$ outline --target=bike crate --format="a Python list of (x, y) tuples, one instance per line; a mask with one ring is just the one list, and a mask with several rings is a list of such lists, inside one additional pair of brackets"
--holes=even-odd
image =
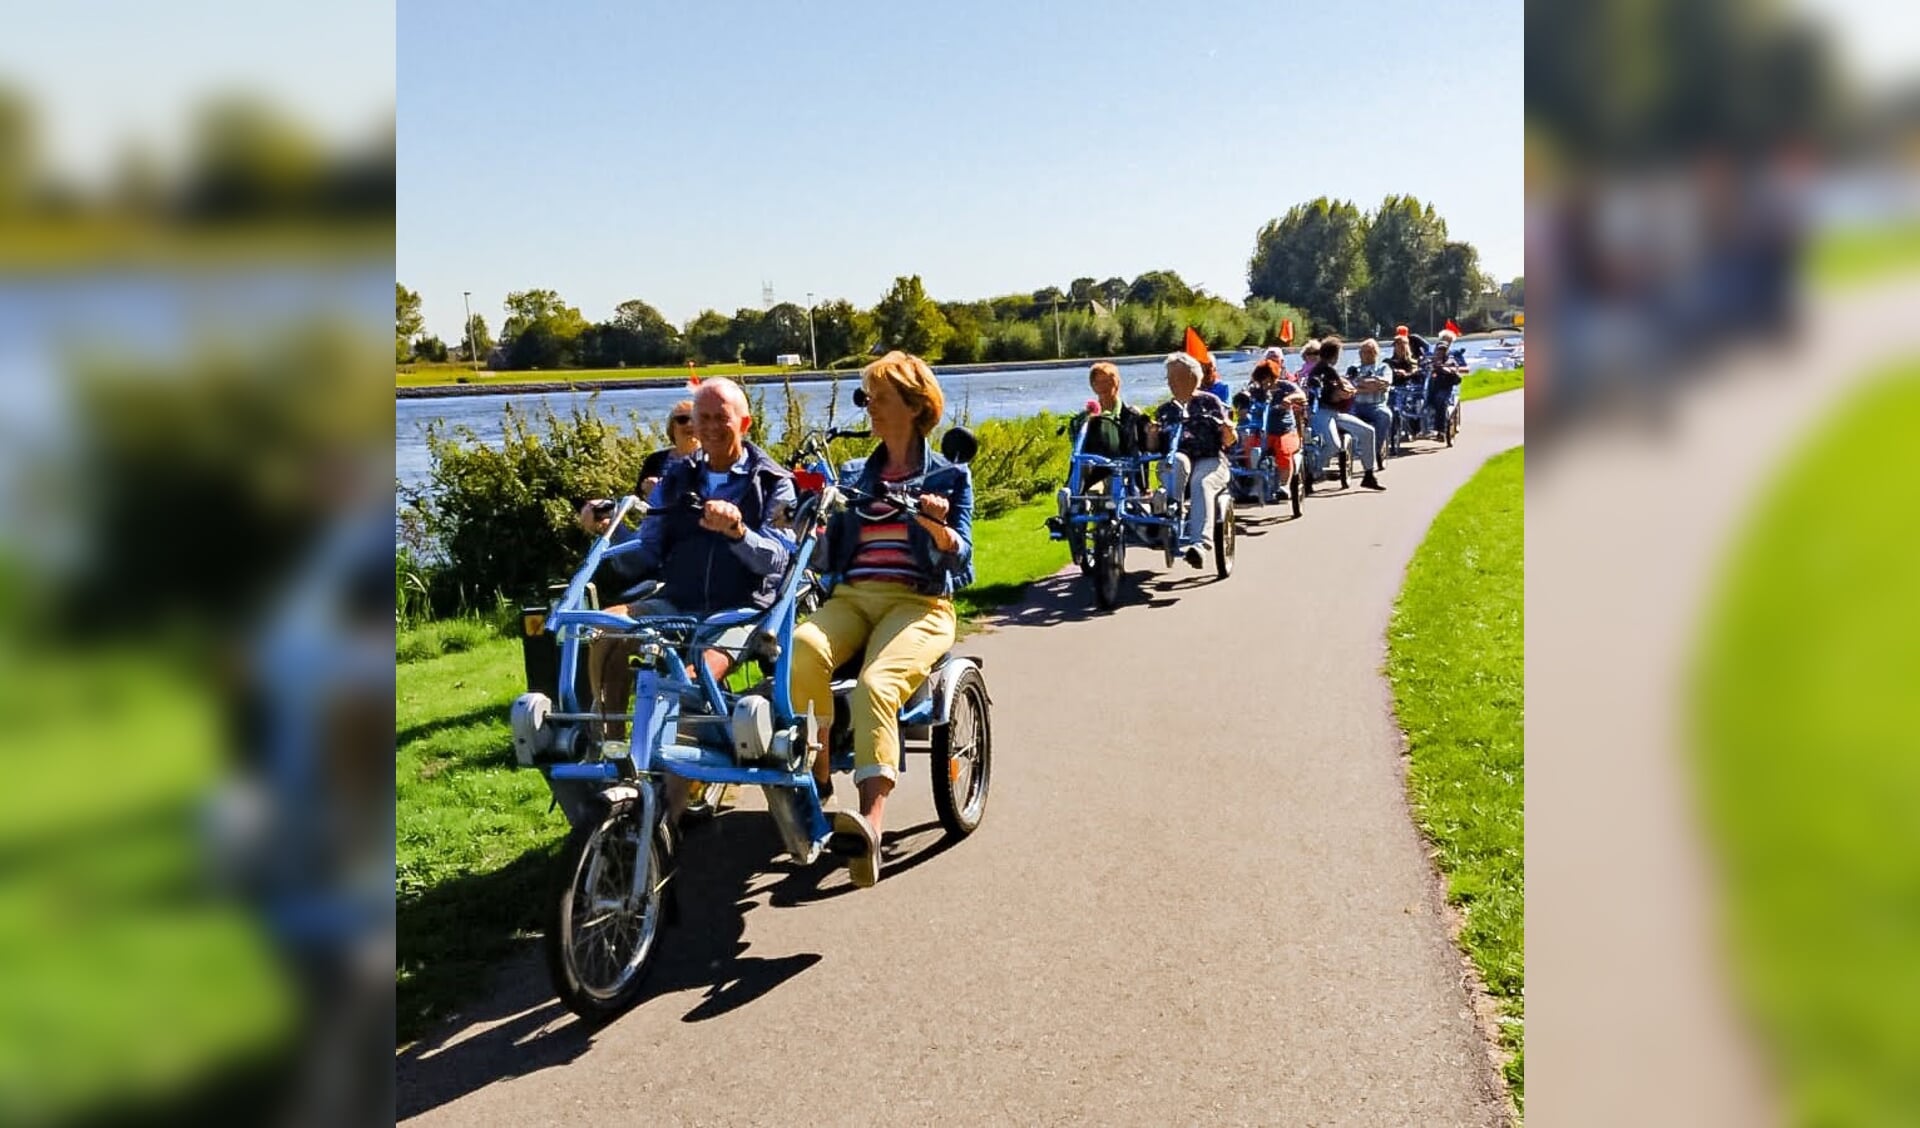
[[(560, 650), (554, 637), (545, 631), (545, 621), (551, 604), (521, 607), (521, 637), (526, 690), (545, 694), (554, 703), (560, 702), (559, 684)], [(583, 655), (577, 665), (575, 683), (576, 700), (584, 706), (593, 699), (588, 664)], [(593, 583), (588, 583), (585, 590), (584, 607), (598, 610), (597, 594)], [(551, 590), (556, 600), (565, 590), (565, 585), (555, 585)]]

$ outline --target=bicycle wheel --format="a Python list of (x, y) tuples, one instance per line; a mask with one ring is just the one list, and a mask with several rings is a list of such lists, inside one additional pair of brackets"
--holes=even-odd
[(1108, 526), (1102, 526), (1094, 531), (1091, 567), (1087, 574), (1091, 585), (1094, 602), (1101, 610), (1111, 610), (1117, 605), (1123, 576), (1124, 547), (1118, 530)]
[(1235, 542), (1235, 513), (1233, 500), (1223, 491), (1217, 500), (1214, 534), (1214, 552), (1217, 578), (1224, 580), (1232, 573)]
[(948, 835), (958, 838), (971, 834), (982, 822), (991, 777), (992, 749), (989, 703), (984, 680), (976, 668), (970, 666), (961, 673), (955, 690), (948, 722), (936, 730), (933, 745), (931, 774), (937, 815)]
[[(544, 945), (550, 974), (561, 1003), (588, 1021), (604, 1021), (622, 1012), (637, 1000), (652, 966), (665, 909), (668, 853), (663, 829), (649, 834), (641, 824), (639, 804), (629, 801), (615, 804), (599, 822), (582, 824), (570, 834), (561, 854), (563, 882), (556, 898)], [(635, 868), (645, 856), (648, 878), (643, 889), (634, 890)]]

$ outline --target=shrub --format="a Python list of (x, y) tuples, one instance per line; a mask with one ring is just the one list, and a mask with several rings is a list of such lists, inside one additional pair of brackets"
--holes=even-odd
[(440, 614), (490, 604), (500, 594), (525, 596), (569, 575), (585, 540), (574, 519), (580, 504), (591, 497), (618, 497), (633, 489), (641, 460), (666, 442), (658, 423), (641, 424), (636, 415), (626, 430), (592, 414), (592, 399), (563, 417), (549, 408), (531, 417), (510, 407), (504, 410), (505, 440), (497, 446), (483, 445), (471, 428), (428, 426), (427, 443), (432, 466), (426, 488), (402, 490), (403, 521), (414, 539), (414, 557), (434, 562), (426, 579), (429, 607)]

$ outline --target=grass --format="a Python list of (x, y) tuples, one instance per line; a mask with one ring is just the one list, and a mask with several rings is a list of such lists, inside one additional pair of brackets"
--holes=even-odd
[[(605, 380), (651, 380), (666, 384), (683, 383), (689, 374), (686, 366), (639, 367), (608, 369), (570, 369), (496, 372), (484, 371), (477, 374), (466, 364), (420, 364), (404, 366), (396, 371), (396, 387), (418, 387), (462, 384), (485, 385), (543, 383), (563, 384), (575, 382)], [(775, 365), (699, 364), (693, 369), (702, 377), (778, 374), (800, 370)]]
[(1468, 374), (1461, 387), (1461, 402), (1482, 398), (1521, 387), (1524, 382), (1524, 366), (1509, 370), (1498, 370), (1484, 369)]
[(1433, 845), (1450, 901), (1462, 917), (1459, 941), (1499, 1005), (1501, 1042), (1509, 1057), (1504, 1072), (1518, 1108), (1524, 1101), (1523, 676), (1524, 448), (1517, 448), (1492, 458), (1440, 513), (1413, 559), (1389, 629), (1388, 675), (1410, 750), (1409, 787), (1417, 821)]
[(0, 816), (0, 966), (14, 970), (0, 994), (0, 1123), (74, 1122), (112, 1107), (139, 1107), (149, 1116), (213, 1084), (236, 1067), (286, 1054), (294, 1031), (294, 1000), (257, 921), (240, 906), (212, 896), (202, 885), (209, 858), (196, 832), (200, 804), (223, 770), (221, 727), (217, 705), (192, 667), (161, 653), (52, 650), (41, 645), (26, 655), (0, 639), (0, 706), (12, 720)]
[[(551, 796), (540, 774), (513, 766), (507, 718), (509, 704), (525, 688), (520, 642), (477, 620), (457, 620), (404, 631), (396, 651), (407, 651), (410, 638), (421, 655), (400, 665), (396, 674), (396, 839), (398, 952), (397, 991), (399, 1042), (405, 1044), (477, 991), (494, 965), (543, 927), (553, 853), (567, 833), (565, 819), (548, 809)], [(974, 525), (977, 581), (955, 601), (963, 619), (1017, 597), (1025, 584), (1051, 574), (1066, 563), (1065, 546), (1047, 539), (1041, 523), (1055, 506), (1050, 496)], [(445, 640), (458, 638), (464, 649), (445, 648)]]
[(465, 617), (428, 621), (396, 630), (396, 662), (405, 664), (443, 655), (469, 651), (505, 634), (501, 624), (470, 615)]
[(1888, 280), (1888, 276), (1920, 274), (1920, 218), (1903, 222), (1843, 228), (1827, 232), (1814, 242), (1806, 265), (1815, 285), (1826, 288), (1844, 288)]
[[(1920, 787), (1920, 590), (1910, 576), (1920, 502), (1920, 451), (1902, 442), (1860, 447), (1853, 468), (1859, 487), (1836, 490), (1796, 458), (1766, 495), (1733, 552), (1707, 619), (1694, 675), (1694, 735), (1702, 801), (1726, 885), (1726, 918), (1738, 983), (1769, 1047), (1795, 1122), (1806, 1124), (1912, 1123), (1920, 1105), (1920, 962), (1920, 822), (1913, 801)], [(1802, 451), (1832, 450), (1846, 437), (1920, 407), (1920, 366), (1909, 363), (1848, 394), (1845, 412), (1812, 429)]]

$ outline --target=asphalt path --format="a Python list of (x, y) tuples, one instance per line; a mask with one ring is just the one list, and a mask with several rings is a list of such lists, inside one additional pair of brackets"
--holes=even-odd
[(483, 1000), (398, 1056), (398, 1116), (424, 1125), (573, 1124), (619, 1119), (708, 1124), (1202, 1123), (1476, 1125), (1506, 1117), (1436, 878), (1405, 801), (1402, 748), (1382, 670), (1387, 622), (1408, 561), (1434, 516), (1487, 457), (1524, 441), (1520, 394), (1470, 401), (1455, 449), (1427, 443), (1383, 472), (1387, 492), (1316, 493), (1298, 522), (1250, 510), (1230, 579), (1131, 551), (1127, 603), (1110, 615), (1090, 611), (1083, 580), (1065, 572), (959, 650), (982, 658), (993, 702), (994, 775), (985, 823), (963, 843), (942, 839), (922, 759), (912, 759), (888, 809), (889, 850), (879, 885), (858, 891), (840, 866), (790, 867), (754, 800), (688, 836), (682, 924), (667, 933), (648, 997), (625, 1016), (594, 1031), (554, 1002), (535, 944), (498, 970)]

